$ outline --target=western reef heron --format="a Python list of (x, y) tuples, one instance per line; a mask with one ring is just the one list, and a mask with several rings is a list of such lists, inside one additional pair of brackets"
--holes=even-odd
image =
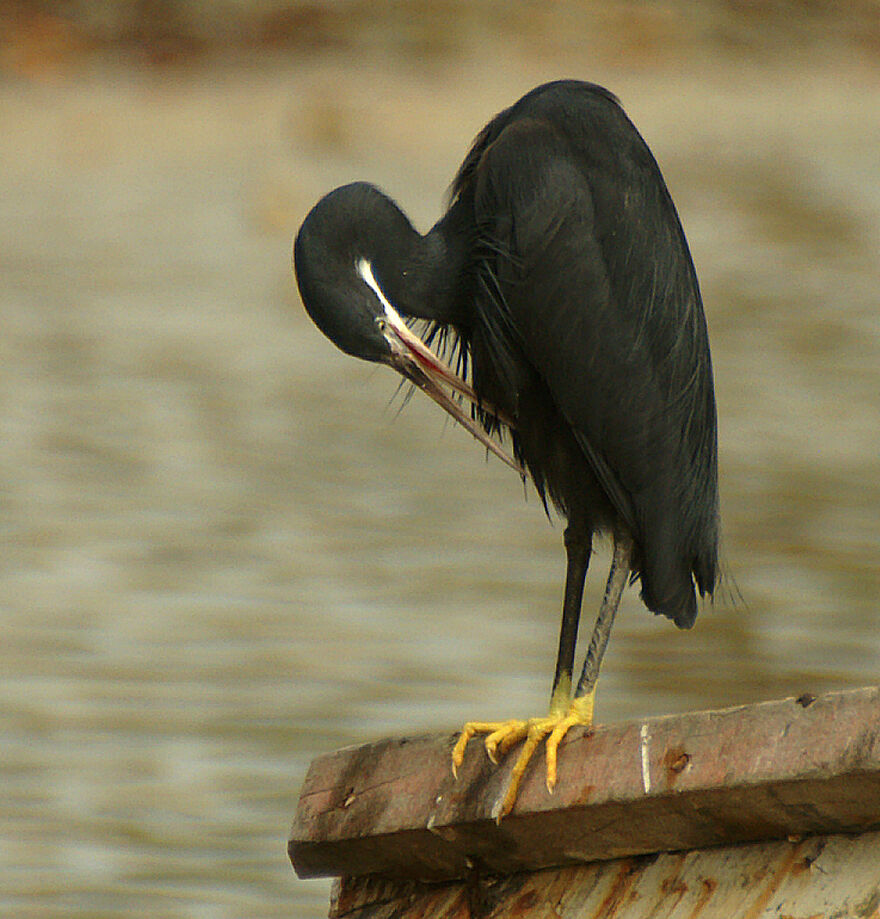
[[(572, 725), (592, 725), (596, 681), (623, 587), (638, 579), (646, 608), (688, 629), (697, 617), (696, 591), (711, 596), (718, 582), (717, 424), (708, 335), (696, 273), (678, 215), (654, 157), (614, 96), (597, 85), (565, 79), (538, 87), (491, 120), (475, 140), (454, 180), (448, 210), (426, 235), (418, 233), (402, 210), (374, 185), (358, 182), (331, 191), (309, 212), (294, 242), (293, 261), (303, 305), (320, 330), (347, 354), (391, 366), (446, 409), (491, 451), (531, 478), (546, 507), (549, 500), (567, 521), (564, 536), (567, 564), (561, 631), (548, 715), (524, 720), (466, 723), (453, 752), (453, 770), (461, 764), (469, 738), (486, 733), (485, 747), (492, 760), (523, 741), (507, 792), (494, 813), (499, 820), (511, 810), (530, 757), (545, 737), (547, 787), (556, 784), (558, 744)], [(594, 534), (605, 531), (614, 538), (611, 570), (580, 678), (573, 684), (574, 657), (584, 584)], [(428, 347), (435, 337), (444, 338), (457, 362), (458, 374)], [(400, 317), (429, 320), (424, 342)], [(512, 445), (512, 457), (501, 446), (506, 436)]]

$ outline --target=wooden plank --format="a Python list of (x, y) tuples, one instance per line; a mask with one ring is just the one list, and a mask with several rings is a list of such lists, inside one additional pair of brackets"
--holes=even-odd
[(475, 865), (485, 872), (503, 874), (643, 854), (796, 836), (863, 831), (880, 827), (880, 687), (810, 697), (601, 726), (591, 734), (575, 729), (560, 749), (559, 785), (551, 797), (544, 786), (543, 754), (535, 756), (513, 813), (497, 826), (491, 817), (493, 807), (506, 788), (512, 758), (495, 767), (488, 761), (479, 740), (472, 741), (456, 782), (448, 764), (455, 735), (386, 740), (340, 751), (315, 759), (305, 781), (289, 843), (290, 857), (300, 877), (380, 875), (436, 881), (465, 877)]
[(466, 881), (432, 885), (374, 878), (346, 878), (336, 887), (331, 903), (330, 919), (462, 919), (491, 915), (492, 919), (624, 919), (655, 919), (674, 916), (689, 919), (756, 919), (760, 917), (809, 917), (813, 919), (880, 919), (880, 832), (851, 837), (843, 836), (811, 837), (798, 842), (779, 841), (723, 847), (672, 854), (645, 855), (570, 867), (496, 877), (473, 877)]

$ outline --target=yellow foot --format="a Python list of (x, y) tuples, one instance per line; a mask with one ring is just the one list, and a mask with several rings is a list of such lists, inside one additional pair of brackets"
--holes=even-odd
[(557, 779), (557, 751), (558, 745), (572, 726), (581, 725), (588, 727), (592, 726), (594, 693), (573, 700), (565, 707), (552, 703), (550, 715), (523, 720), (511, 720), (500, 722), (469, 722), (465, 724), (452, 753), (452, 768), (454, 776), (462, 763), (468, 741), (477, 734), (487, 734), (484, 744), (488, 756), (494, 763), (518, 742), (524, 741), (512, 771), (510, 782), (506, 794), (493, 813), (497, 823), (511, 811), (515, 803), (524, 773), (536, 749), (545, 737), (546, 781), (548, 792), (553, 792)]

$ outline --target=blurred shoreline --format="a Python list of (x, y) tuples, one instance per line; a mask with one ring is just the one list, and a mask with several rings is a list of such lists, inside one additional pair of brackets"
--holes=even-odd
[(719, 0), (704, 3), (574, 2), (543, 4), (497, 0), (478, 4), (413, 0), (382, 5), (380, 14), (370, 0), (326, 0), (322, 2), (285, 2), (281, 0), (228, 0), (211, 4), (196, 0), (147, 0), (120, 4), (105, 0), (53, 3), (36, 0), (0, 0), (0, 76), (32, 78), (62, 75), (99, 58), (134, 67), (210, 66), (267, 54), (392, 54), (398, 63), (422, 68), (455, 55), (477, 53), (486, 43), (507, 44), (532, 56), (589, 55), (600, 65), (615, 63), (638, 68), (685, 67), (710, 59), (774, 67), (794, 63), (819, 68), (835, 62), (876, 67), (880, 53), (880, 4), (875, 0), (852, 0), (844, 5), (834, 2)]

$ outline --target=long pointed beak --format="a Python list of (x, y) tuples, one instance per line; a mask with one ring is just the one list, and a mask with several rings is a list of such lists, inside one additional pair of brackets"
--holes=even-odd
[[(408, 327), (394, 309), (386, 309), (385, 324), (386, 331), (390, 329), (421, 369), (469, 400), (472, 404), (479, 404), (478, 397), (470, 385), (460, 377)], [(504, 414), (484, 402), (480, 406), (505, 424), (509, 425), (513, 424)]]
[(523, 467), (498, 444), (462, 407), (450, 394), (446, 388), (458, 393), (483, 410), (495, 415), (502, 423), (512, 426), (510, 419), (484, 402), (480, 402), (472, 387), (455, 373), (444, 361), (413, 333), (384, 295), (375, 280), (368, 262), (364, 260), (358, 266), (359, 273), (377, 295), (384, 309), (384, 315), (377, 320), (390, 349), (390, 365), (438, 404), (476, 439), (521, 476), (526, 475)]
[[(476, 439), (521, 476), (525, 474), (523, 467), (486, 433), (483, 427), (466, 413), (458, 402), (449, 395), (443, 384), (447, 384), (461, 392), (460, 386), (468, 386), (459, 378), (429, 349), (430, 362), (414, 351), (392, 349), (391, 365), (439, 405)], [(402, 348), (407, 349), (406, 343), (400, 342)], [(439, 360), (440, 366), (435, 365)]]

